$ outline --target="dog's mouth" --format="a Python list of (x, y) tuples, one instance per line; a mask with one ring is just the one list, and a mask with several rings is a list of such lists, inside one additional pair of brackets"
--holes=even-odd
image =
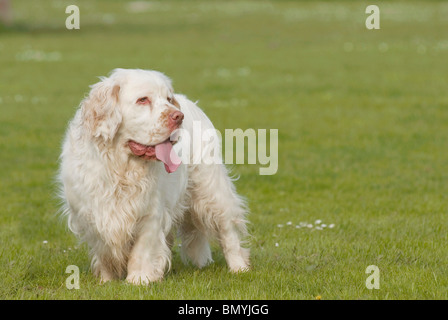
[(133, 154), (145, 160), (159, 160), (163, 162), (166, 170), (169, 173), (175, 172), (179, 166), (181, 162), (181, 160), (173, 149), (173, 145), (178, 141), (171, 141), (168, 137), (168, 139), (159, 144), (153, 145), (144, 145), (132, 140), (128, 140), (128, 145)]

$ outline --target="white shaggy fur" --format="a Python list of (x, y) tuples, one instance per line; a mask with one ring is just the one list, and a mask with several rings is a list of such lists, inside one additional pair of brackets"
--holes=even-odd
[[(131, 140), (147, 145), (155, 145), (169, 138), (171, 131), (162, 119), (167, 110), (181, 110), (185, 117), (181, 127), (191, 133), (193, 121), (201, 121), (202, 129), (213, 129), (212, 123), (198, 107), (184, 96), (173, 93), (171, 82), (165, 75), (156, 71), (115, 69), (110, 76), (93, 85), (89, 95), (84, 100), (69, 125), (63, 145), (59, 175), (61, 197), (64, 201), (64, 212), (68, 217), (69, 229), (89, 245), (93, 272), (104, 281), (126, 277), (127, 281), (137, 284), (160, 280), (170, 265), (174, 229), (178, 230), (182, 242), (181, 251), (184, 262), (188, 259), (200, 268), (212, 261), (208, 239), (217, 238), (222, 248), (229, 268), (232, 272), (246, 271), (249, 267), (249, 250), (241, 247), (240, 237), (246, 235), (246, 208), (243, 200), (239, 197), (224, 165), (220, 164), (181, 164), (174, 173), (167, 173), (162, 162), (142, 159), (131, 152), (127, 142)], [(135, 102), (145, 95), (151, 102), (151, 106), (139, 105)], [(195, 149), (190, 149), (192, 159), (195, 155)]]

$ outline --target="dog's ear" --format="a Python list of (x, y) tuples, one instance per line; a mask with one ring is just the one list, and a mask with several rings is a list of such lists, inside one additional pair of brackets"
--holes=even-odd
[(105, 141), (112, 140), (117, 132), (122, 120), (122, 116), (119, 107), (118, 108), (119, 98), (120, 86), (109, 78), (101, 78), (102, 81), (91, 86), (91, 90), (88, 97), (83, 100), (81, 107), (82, 119), (84, 127), (90, 135), (96, 138), (101, 138)]

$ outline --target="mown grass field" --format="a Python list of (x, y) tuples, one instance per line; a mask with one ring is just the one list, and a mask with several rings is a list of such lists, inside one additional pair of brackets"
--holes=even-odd
[[(0, 29), (0, 299), (315, 299), (317, 295), (324, 299), (448, 299), (448, 144), (448, 3), (440, 1), (381, 1), (381, 30), (367, 30), (365, 25), (367, 1), (152, 1), (71, 1), (15, 0), (12, 5), (15, 24)], [(79, 244), (59, 217), (54, 181), (63, 134), (67, 123), (90, 85), (117, 67), (161, 70), (173, 79), (175, 89), (196, 100), (222, 133), (227, 128), (279, 129), (279, 170), (274, 176), (260, 176), (259, 165), (233, 165), (233, 172), (241, 177), (236, 183), (238, 191), (247, 198), (251, 211), (249, 216), (251, 236), (248, 240), (252, 255), (252, 270), (244, 274), (229, 274), (219, 246), (212, 247), (215, 263), (201, 270), (181, 264), (177, 246), (173, 251), (173, 266), (164, 281), (145, 287), (132, 286), (121, 280), (102, 285), (90, 274), (87, 247)], [(65, 6), (77, 4), (81, 12), (81, 30), (65, 29)], [(365, 269), (374, 264), (380, 269), (380, 290), (367, 290)], [(69, 264), (80, 267), (80, 290), (68, 290), (65, 285)], [(297, 228), (302, 222), (314, 226)], [(328, 225), (320, 230), (315, 226)]]

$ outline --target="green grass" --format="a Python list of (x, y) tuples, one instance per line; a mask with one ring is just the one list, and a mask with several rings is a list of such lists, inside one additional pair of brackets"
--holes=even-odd
[[(448, 299), (448, 217), (448, 148), (448, 5), (441, 1), (381, 1), (381, 29), (370, 31), (364, 27), (366, 1), (219, 1), (173, 1), (155, 2), (135, 13), (131, 3), (123, 1), (12, 1), (15, 19), (14, 26), (0, 28), (0, 299), (314, 299), (319, 295), (324, 299)], [(212, 246), (215, 263), (202, 270), (181, 264), (178, 248), (174, 248), (172, 269), (162, 282), (139, 288), (118, 280), (101, 286), (90, 273), (86, 245), (80, 245), (58, 216), (54, 180), (64, 129), (89, 86), (115, 67), (156, 69), (164, 72), (173, 79), (175, 89), (198, 102), (222, 133), (227, 128), (279, 129), (279, 171), (273, 176), (259, 176), (259, 165), (234, 165), (233, 172), (241, 177), (236, 183), (239, 192), (247, 198), (250, 206), (250, 240), (253, 268), (249, 273), (234, 275), (228, 272), (222, 253), (217, 246)], [(76, 3), (81, 9), (81, 30), (65, 30), (65, 6)], [(80, 290), (68, 290), (65, 285), (67, 265), (76, 265), (81, 269)], [(368, 290), (365, 285), (368, 265), (377, 265), (380, 270), (380, 290)], [(326, 224), (336, 224), (333, 229), (295, 228), (300, 222), (314, 223), (319, 218)]]

